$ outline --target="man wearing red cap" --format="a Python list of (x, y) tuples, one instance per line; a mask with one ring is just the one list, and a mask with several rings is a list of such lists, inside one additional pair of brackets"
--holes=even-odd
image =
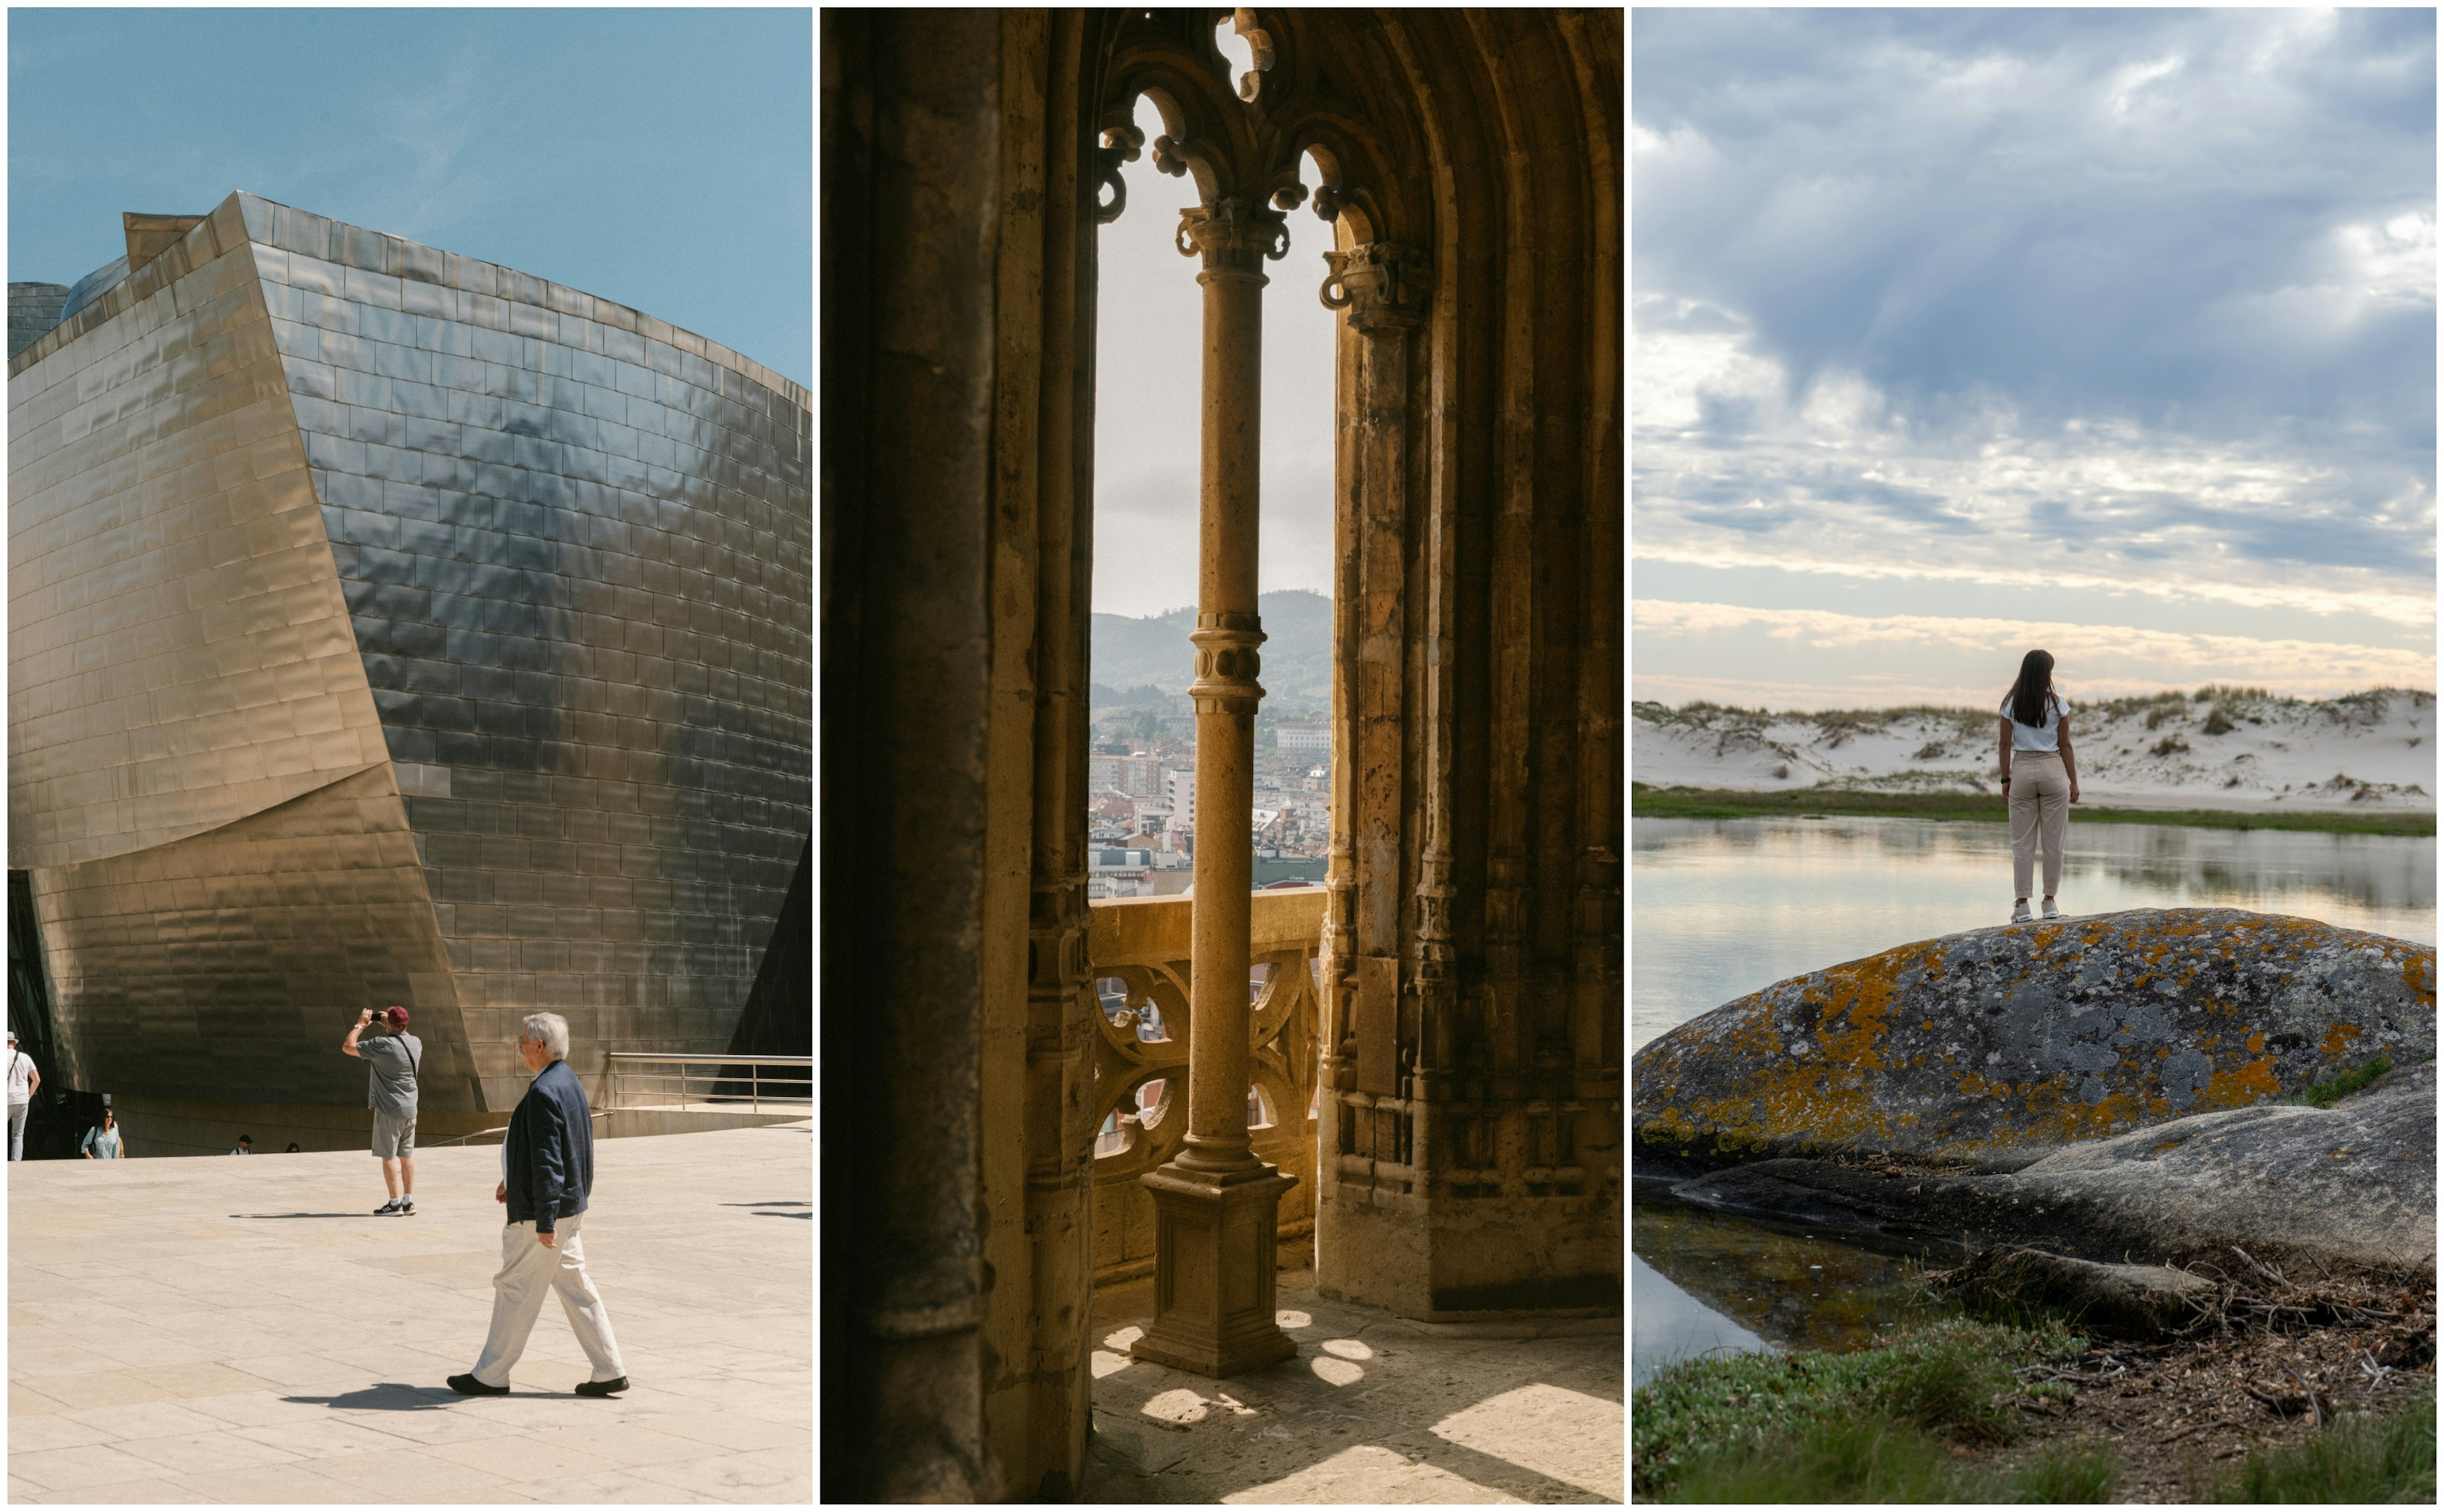
[(407, 1032), (409, 1013), (403, 1006), (391, 1005), (382, 1017), (384, 1031), (360, 1042), (360, 1035), (375, 1023), (373, 1009), (364, 1009), (340, 1047), (343, 1053), (369, 1061), (368, 1102), (373, 1111), (372, 1153), (380, 1160), (390, 1200), (375, 1211), (375, 1216), (411, 1216), (415, 1213), (413, 1148), (417, 1095), (417, 1072), (420, 1063), (421, 1041)]

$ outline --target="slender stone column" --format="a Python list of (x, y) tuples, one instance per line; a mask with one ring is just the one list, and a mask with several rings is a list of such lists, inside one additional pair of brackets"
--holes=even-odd
[(1197, 773), (1187, 1134), (1179, 1156), (1143, 1178), (1157, 1206), (1157, 1317), (1132, 1353), (1180, 1369), (1218, 1377), (1295, 1355), (1295, 1346), (1274, 1322), (1277, 1207), (1291, 1179), (1253, 1156), (1247, 1128), (1253, 719), (1264, 691), (1256, 682), (1264, 636), (1256, 613), (1262, 262), (1287, 249), (1284, 216), (1243, 199), (1183, 211), (1179, 250), (1203, 259), (1204, 327), (1200, 521), (1200, 600), (1196, 645)]

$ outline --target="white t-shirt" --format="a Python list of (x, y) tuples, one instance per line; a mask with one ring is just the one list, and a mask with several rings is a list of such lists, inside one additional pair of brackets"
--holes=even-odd
[(13, 1049), (9, 1052), (9, 1061), (7, 1079), (7, 1102), (12, 1105), (28, 1103), (32, 1095), (31, 1077), (34, 1068), (29, 1057)]
[(2008, 693), (2000, 705), (1999, 713), (2011, 721), (2013, 750), (2057, 754), (2059, 747), (2059, 727), (2066, 712), (2066, 706), (2057, 694), (2048, 694), (2045, 722), (2040, 726), (2033, 727), (2018, 722), (2012, 711), (2013, 699)]

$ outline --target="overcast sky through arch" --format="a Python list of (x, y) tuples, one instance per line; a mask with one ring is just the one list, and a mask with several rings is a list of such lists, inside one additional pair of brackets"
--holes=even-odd
[(1639, 10), (1633, 19), (1633, 673), (1636, 697), (1805, 708), (1991, 701), (2030, 644), (2053, 649), (2074, 699), (2226, 680), (2303, 694), (2435, 683), (2435, 11)]
[[(1129, 203), (1120, 219), (1101, 228), (1096, 403), (1094, 612), (1144, 617), (1196, 603), (1202, 304), (1196, 260), (1180, 255), (1174, 244), (1181, 209), (1197, 203), (1193, 177), (1164, 175), (1153, 168), (1150, 150), (1121, 168)], [(1337, 318), (1319, 302), (1333, 229), (1304, 207), (1288, 214), (1290, 249), (1283, 260), (1268, 264), (1264, 304), (1259, 549), (1259, 590), (1301, 589), (1330, 593), (1334, 328)], [(1164, 132), (1157, 111), (1141, 97), (1135, 118), (1149, 145)]]

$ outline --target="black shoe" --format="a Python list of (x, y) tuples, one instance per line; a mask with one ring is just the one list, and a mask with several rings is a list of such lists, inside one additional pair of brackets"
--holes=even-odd
[(399, 1199), (395, 1214), (401, 1216), (412, 1216), (417, 1212), (412, 1196)]
[(495, 1387), (484, 1384), (471, 1374), (450, 1376), (445, 1383), (454, 1391), (464, 1395), (505, 1395), (509, 1393), (509, 1387), (506, 1385)]
[(628, 1379), (623, 1375), (608, 1381), (601, 1382), (588, 1381), (578, 1384), (575, 1389), (577, 1394), (587, 1396), (607, 1396), (629, 1389)]
[(373, 1216), (390, 1216), (397, 1215), (400, 1209), (400, 1198), (392, 1198), (373, 1212)]

